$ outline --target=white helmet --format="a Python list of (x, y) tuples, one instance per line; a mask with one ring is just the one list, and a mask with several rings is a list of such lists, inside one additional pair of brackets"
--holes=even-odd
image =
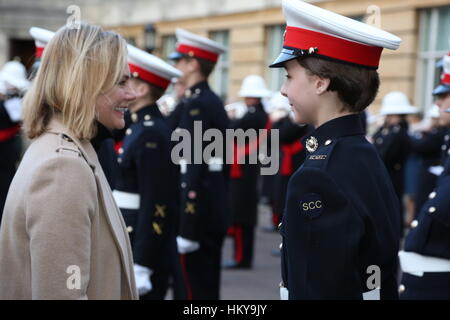
[(398, 91), (394, 91), (387, 94), (383, 99), (382, 106), (379, 114), (383, 116), (388, 115), (414, 114), (419, 112), (418, 108), (411, 105), (410, 104), (408, 99), (404, 93)]
[(4, 85), (13, 87), (21, 91), (28, 89), (31, 83), (27, 78), (26, 72), (26, 68), (20, 62), (16, 61), (8, 61), (3, 67), (0, 71), (0, 81), (4, 82)]
[(240, 97), (257, 98), (263, 98), (271, 96), (271, 91), (267, 89), (264, 79), (258, 75), (248, 75), (243, 81), (239, 94)]

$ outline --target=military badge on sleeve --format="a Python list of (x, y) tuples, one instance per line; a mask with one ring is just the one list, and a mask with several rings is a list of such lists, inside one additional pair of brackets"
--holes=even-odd
[(312, 219), (316, 218), (320, 216), (324, 208), (324, 204), (322, 198), (319, 194), (311, 193), (307, 193), (309, 194), (306, 194), (301, 197), (299, 205), (301, 214), (306, 217)]

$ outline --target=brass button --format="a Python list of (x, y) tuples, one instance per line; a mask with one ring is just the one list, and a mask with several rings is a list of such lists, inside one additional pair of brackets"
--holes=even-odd
[(123, 148), (120, 148), (118, 151), (119, 154), (123, 154), (124, 151)]
[(151, 116), (149, 115), (145, 115), (144, 117), (144, 121), (145, 120), (147, 121), (151, 119)]
[(436, 208), (434, 207), (430, 207), (428, 210), (429, 213), (434, 213), (436, 210)]
[(186, 188), (186, 183), (184, 182), (182, 182), (181, 185), (182, 188)]
[(403, 293), (406, 289), (404, 285), (402, 283), (399, 287), (398, 291), (400, 292), (398, 293)]
[(332, 143), (332, 140), (328, 139), (330, 140), (328, 140), (325, 142), (325, 146), (327, 146)]
[(137, 122), (138, 120), (138, 115), (136, 113), (132, 113), (131, 116), (131, 118), (133, 122)]
[(410, 226), (413, 228), (416, 228), (418, 225), (419, 224), (417, 220), (414, 220), (412, 221)]
[(433, 193), (432, 191), (429, 195), (429, 199), (431, 199), (435, 198), (436, 194), (437, 193), (433, 191)]
[(132, 226), (128, 226), (126, 230), (127, 230), (128, 234), (129, 233), (133, 232), (133, 227)]
[(132, 133), (132, 129), (130, 128), (129, 127), (126, 131), (126, 135), (131, 135)]

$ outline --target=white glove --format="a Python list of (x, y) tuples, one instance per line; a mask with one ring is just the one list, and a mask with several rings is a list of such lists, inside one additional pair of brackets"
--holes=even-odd
[(280, 287), (280, 300), (289, 300), (288, 295), (289, 297), (288, 290), (288, 289), (284, 287)]
[(180, 254), (184, 254), (192, 252), (198, 250), (200, 246), (199, 242), (195, 241), (189, 240), (180, 236), (177, 236), (176, 240), (177, 240), (178, 251)]
[(150, 279), (151, 274), (152, 275), (153, 271), (150, 269), (140, 265), (136, 264), (134, 264), (134, 270), (136, 285), (138, 290), (139, 296), (144, 295), (152, 290), (152, 285)]

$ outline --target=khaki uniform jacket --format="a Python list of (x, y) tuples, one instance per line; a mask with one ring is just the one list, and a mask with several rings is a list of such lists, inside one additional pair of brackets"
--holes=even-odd
[(5, 206), (0, 232), (0, 299), (138, 299), (133, 270), (133, 262), (129, 238), (120, 212), (113, 199), (110, 188), (98, 161), (95, 151), (88, 140), (79, 141), (55, 116), (48, 127), (48, 131), (34, 140), (26, 152), (10, 187)]

